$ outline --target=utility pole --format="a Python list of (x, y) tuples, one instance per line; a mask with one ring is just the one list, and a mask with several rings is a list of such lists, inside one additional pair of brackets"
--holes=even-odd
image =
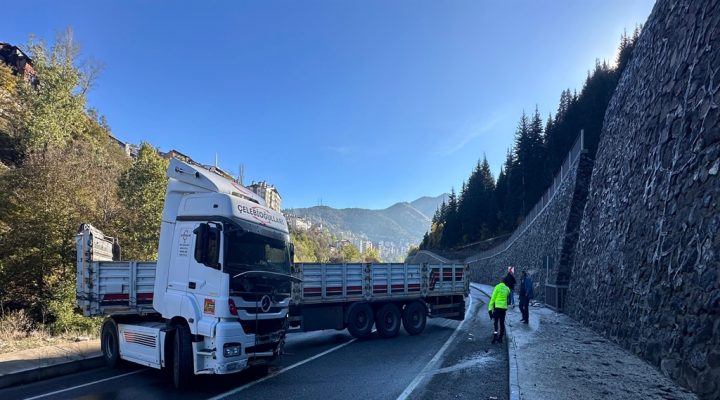
[(238, 176), (237, 180), (240, 185), (245, 185), (243, 184), (244, 178), (244, 173), (245, 171), (243, 163), (239, 164)]

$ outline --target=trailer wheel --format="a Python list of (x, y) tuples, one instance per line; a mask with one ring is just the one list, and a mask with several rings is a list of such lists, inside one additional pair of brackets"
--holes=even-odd
[(188, 327), (184, 325), (177, 325), (175, 328), (173, 352), (173, 384), (176, 389), (182, 389), (186, 388), (190, 385), (193, 375), (193, 364), (191, 338)]
[(369, 337), (372, 332), (372, 327), (374, 322), (372, 308), (366, 303), (362, 303), (358, 304), (355, 304), (350, 310), (348, 317), (347, 327), (349, 332), (353, 337), (361, 339)]
[(101, 346), (104, 359), (107, 366), (111, 368), (114, 368), (118, 366), (120, 360), (119, 351), (118, 330), (117, 325), (113, 319), (109, 318), (102, 324), (101, 337)]
[(397, 336), (399, 332), (401, 321), (400, 311), (396, 305), (392, 303), (387, 303), (380, 308), (377, 312), (376, 319), (376, 325), (379, 335), (385, 338), (389, 338)]
[(416, 335), (420, 333), (424, 330), (426, 324), (427, 312), (426, 306), (417, 300), (406, 305), (402, 313), (402, 321), (404, 328), (409, 335)]

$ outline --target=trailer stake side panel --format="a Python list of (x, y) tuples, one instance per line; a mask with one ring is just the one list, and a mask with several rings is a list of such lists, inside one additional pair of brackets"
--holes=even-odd
[(114, 261), (112, 252), (113, 242), (111, 238), (104, 236), (102, 232), (88, 224), (83, 224), (76, 238), (77, 265), (76, 274), (76, 296), (78, 307), (82, 309), (84, 316), (93, 316), (119, 314), (149, 314), (154, 313), (152, 306), (157, 264), (156, 262), (129, 261)]
[(366, 301), (370, 302), (388, 300), (414, 299), (438, 296), (467, 296), (469, 289), (469, 278), (466, 265), (454, 264), (440, 264), (436, 265), (418, 264), (384, 263), (379, 264), (361, 263), (326, 264), (303, 263), (295, 265), (294, 275), (303, 281), (292, 285), (292, 300), (295, 305), (304, 305)]
[(465, 311), (465, 298), (469, 292), (469, 269), (468, 265), (449, 264), (353, 263), (332, 264), (303, 263), (294, 265), (293, 275), (302, 281), (293, 284), (290, 312), (291, 325), (303, 331), (309, 331), (327, 329), (344, 329), (355, 314), (351, 310), (361, 304), (371, 304), (373, 312), (378, 312), (384, 304), (393, 303), (397, 310), (402, 311), (409, 303), (420, 302), (426, 308), (428, 317), (438, 317), (463, 320)]

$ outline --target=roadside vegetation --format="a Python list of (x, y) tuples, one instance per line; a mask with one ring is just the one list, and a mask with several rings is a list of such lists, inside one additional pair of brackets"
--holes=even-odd
[(84, 318), (75, 308), (75, 235), (81, 223), (90, 222), (102, 230), (117, 235), (122, 246), (124, 258), (154, 260), (164, 194), (166, 161), (159, 156), (156, 149), (146, 143), (141, 146), (136, 159), (130, 158), (111, 136), (112, 132), (104, 117), (87, 105), (86, 98), (100, 69), (80, 57), (79, 48), (70, 31), (66, 31), (51, 44), (31, 38), (23, 50), (31, 57), (36, 75), (32, 77), (15, 74), (6, 66), (0, 66), (0, 286), (0, 353), (66, 337), (97, 335), (100, 319)]
[(295, 247), (294, 262), (317, 263), (370, 262), (378, 263), (382, 261), (376, 248), (367, 249), (361, 253), (357, 247), (350, 243), (343, 243), (339, 248), (335, 246), (337, 242), (337, 237), (326, 230), (319, 230), (312, 229), (305, 231), (291, 231), (291, 238)]
[(443, 203), (433, 217), (431, 229), (425, 234), (419, 249), (447, 250), (462, 245), (475, 243), (510, 233), (518, 226), (551, 184), (582, 128), (589, 156), (593, 158), (598, 147), (605, 112), (625, 67), (630, 60), (642, 27), (637, 27), (631, 35), (624, 34), (621, 38), (615, 65), (597, 60), (594, 69), (588, 72), (588, 76), (580, 93), (568, 89), (562, 91), (557, 112), (543, 120), (537, 109), (530, 116), (522, 112), (515, 135), (514, 145), (509, 152), (496, 180), (492, 174), (486, 157), (479, 161), (458, 194), (453, 187), (447, 203)]

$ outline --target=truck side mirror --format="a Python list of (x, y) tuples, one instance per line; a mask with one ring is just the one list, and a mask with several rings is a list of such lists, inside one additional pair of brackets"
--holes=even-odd
[(220, 242), (220, 227), (216, 225), (212, 226), (208, 223), (202, 223), (193, 231), (196, 236), (194, 255), (196, 261), (209, 267), (218, 269), (220, 266), (219, 262)]
[(294, 243), (289, 243), (289, 258), (290, 264), (294, 264), (294, 260), (295, 248)]

